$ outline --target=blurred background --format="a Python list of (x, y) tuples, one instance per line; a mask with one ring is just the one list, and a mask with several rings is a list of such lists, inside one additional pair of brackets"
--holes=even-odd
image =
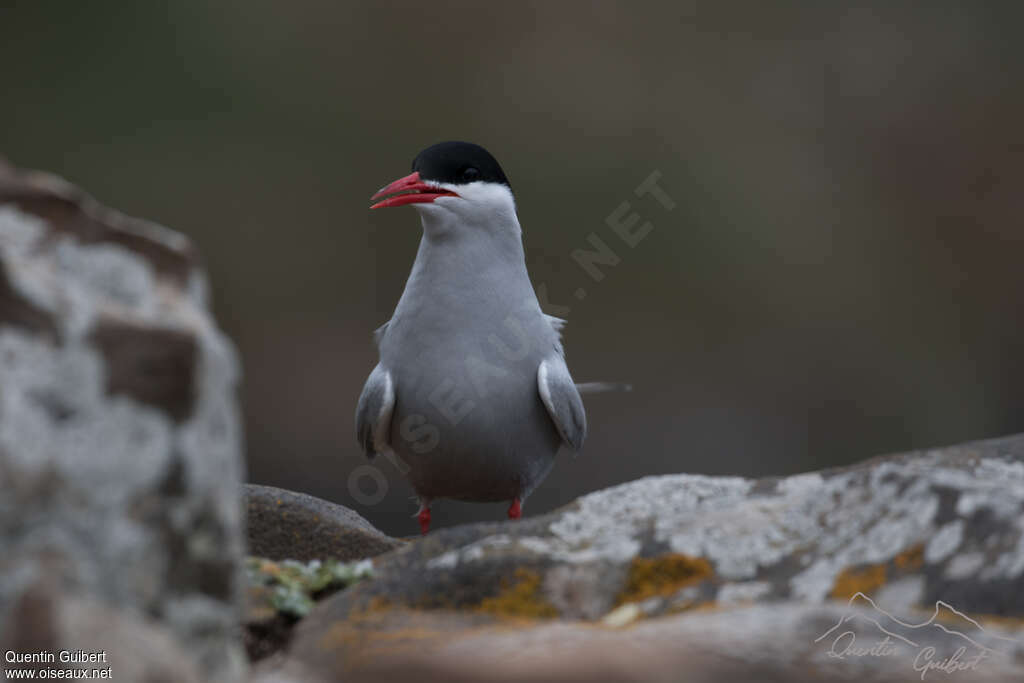
[[(414, 209), (368, 212), (370, 194), (403, 174), (419, 149), (446, 138), (480, 142), (498, 157), (515, 188), (531, 275), (569, 320), (565, 341), (576, 381), (629, 380), (634, 392), (587, 397), (590, 439), (579, 459), (563, 458), (526, 507), (528, 515), (550, 510), (586, 492), (650, 474), (681, 472), (758, 476), (846, 464), (878, 453), (937, 446), (1024, 430), (1024, 67), (1020, 4), (942, 2), (850, 8), (819, 2), (492, 3), (202, 2), (171, 3), (7, 3), (0, 11), (0, 151), (15, 164), (60, 173), (113, 207), (166, 224), (193, 237), (207, 261), (217, 318), (241, 350), (249, 480), (306, 492), (351, 506), (388, 533), (415, 533), (413, 492), (391, 464), (375, 461), (382, 478), (368, 476), (352, 432), (355, 401), (377, 358), (370, 331), (387, 320), (404, 284), (420, 235)], [(595, 283), (570, 256), (593, 232), (614, 248), (622, 260)], [(604, 222), (624, 200), (655, 227), (635, 249), (624, 246)], [(444, 503), (434, 507), (435, 526), (503, 517), (505, 506)], [(676, 206), (671, 212), (632, 191), (655, 170)]]

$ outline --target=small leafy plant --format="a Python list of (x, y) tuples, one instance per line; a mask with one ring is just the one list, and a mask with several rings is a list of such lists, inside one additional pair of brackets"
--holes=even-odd
[(248, 557), (246, 563), (246, 569), (250, 586), (264, 588), (260, 592), (268, 596), (270, 605), (276, 612), (297, 618), (306, 616), (317, 600), (329, 594), (372, 576), (372, 563), (369, 559), (346, 563), (330, 560), (325, 561), (315, 560), (305, 563), (293, 560), (274, 561), (258, 557)]

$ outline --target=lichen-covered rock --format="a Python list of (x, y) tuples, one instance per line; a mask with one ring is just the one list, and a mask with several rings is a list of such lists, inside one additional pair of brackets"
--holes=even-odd
[(369, 560), (344, 563), (333, 560), (323, 562), (316, 560), (304, 563), (293, 560), (275, 561), (258, 557), (249, 557), (245, 563), (248, 582), (245, 618), (244, 622), (246, 648), (250, 661), (260, 660), (282, 649), (287, 644), (296, 621), (307, 615), (316, 602), (356, 582), (372, 576), (372, 565)]
[(79, 190), (50, 175), (18, 171), (0, 160), (0, 492), (0, 630), (8, 634), (19, 630), (11, 621), (31, 582), (43, 576), (68, 593), (95, 600), (127, 615), (144, 615), (167, 627), (204, 674), (218, 680), (240, 677), (244, 660), (237, 632), (241, 600), (242, 518), (238, 503), (242, 464), (240, 423), (234, 394), (239, 372), (234, 351), (208, 312), (206, 279), (185, 236), (103, 207)]
[[(378, 671), (381, 666), (420, 667), (459, 680), (480, 665), (490, 671), (510, 652), (518, 653), (510, 680), (548, 680), (544, 672), (558, 671), (558, 680), (630, 680), (605, 653), (636, 647), (651, 665), (682, 666), (688, 657), (716, 672), (716, 662), (740, 662), (739, 675), (788, 680), (799, 675), (903, 680), (920, 677), (911, 666), (921, 650), (932, 646), (931, 661), (954, 656), (959, 641), (940, 627), (952, 618), (954, 631), (973, 629), (963, 657), (986, 650), (972, 672), (996, 681), (1024, 675), (1024, 501), (1024, 435), (960, 446), (875, 459), (856, 466), (790, 477), (759, 480), (682, 475), (651, 477), (597, 492), (547, 516), (516, 523), (486, 524), (444, 530), (375, 561), (375, 579), (325, 601), (297, 628), (291, 657), (327, 678)], [(863, 629), (860, 644), (902, 638), (895, 652), (835, 658), (828, 654), (830, 638), (815, 640), (836, 623)], [(661, 669), (649, 669), (652, 679), (661, 679)]]
[[(3, 640), (4, 662), (0, 666), (16, 677), (16, 670), (34, 670), (36, 678), (42, 678), (46, 670), (61, 670), (66, 676), (69, 669), (86, 669), (89, 673), (74, 680), (90, 677), (137, 683), (203, 683), (209, 680), (199, 669), (197, 662), (184, 649), (181, 642), (167, 627), (133, 611), (117, 608), (94, 599), (63, 592), (60, 586), (44, 579), (23, 592), (7, 620), (6, 632), (0, 635)], [(96, 657), (79, 658), (80, 662), (65, 662), (55, 658), (54, 662), (17, 661), (17, 654), (57, 653), (63, 650), (70, 653), (85, 652)]]
[(274, 487), (246, 484), (244, 490), (249, 552), (253, 555), (278, 560), (292, 559), (302, 561), (335, 559), (343, 562), (376, 556), (402, 546), (403, 542), (383, 534), (356, 512), (346, 507), (311, 496)]
[[(488, 681), (514, 683), (549, 681), (587, 683), (597, 681), (731, 683), (864, 681), (898, 683), (923, 679), (999, 683), (1021, 679), (1020, 648), (999, 629), (965, 629), (961, 623), (938, 621), (888, 637), (875, 624), (880, 614), (856, 605), (783, 602), (776, 604), (733, 605), (657, 617), (620, 626), (571, 620), (532, 621), (492, 618), (470, 612), (449, 610), (421, 610), (385, 605), (355, 613), (315, 636), (301, 627), (292, 657), (257, 668), (257, 681), (282, 683), (322, 681), (353, 683), (414, 680), (426, 683)], [(951, 656), (963, 646), (963, 653), (950, 665)], [(875, 652), (854, 652), (855, 645)], [(921, 614), (917, 620), (924, 623), (929, 615)]]

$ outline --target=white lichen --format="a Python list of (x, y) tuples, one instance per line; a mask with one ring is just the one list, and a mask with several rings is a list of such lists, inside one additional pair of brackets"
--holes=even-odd
[[(25, 585), (11, 578), (32, 574), (37, 556), (56, 553), (66, 558), (65, 579), (79, 590), (156, 614), (186, 616), (172, 618), (182, 636), (216, 669), (215, 677), (236, 675), (237, 667), (227, 661), (240, 595), (207, 597), (198, 585), (166, 585), (171, 563), (194, 561), (225, 567), (241, 557), (241, 509), (237, 502), (242, 473), (241, 426), (235, 399), (238, 365), (234, 350), (203, 306), (203, 277), (196, 275), (187, 291), (159, 276), (145, 256), (112, 242), (84, 243), (71, 234), (51, 231), (45, 220), (7, 205), (0, 208), (0, 262), (15, 294), (53, 319), (60, 339), (52, 340), (20, 327), (0, 326), (0, 449), (5, 495), (45, 483), (49, 495), (20, 499), (16, 515), (5, 515), (8, 568), (0, 577), (0, 614)], [(106, 360), (90, 336), (103, 316), (143, 329), (174, 329), (192, 336), (198, 349), (193, 411), (180, 423), (156, 406), (109, 392)], [(131, 226), (172, 249), (186, 249), (187, 239), (158, 226), (130, 220)], [(204, 557), (174, 557), (166, 533), (185, 541), (185, 552)], [(90, 202), (88, 208), (110, 219), (129, 221)], [(174, 494), (161, 490), (171, 476)]]
[(936, 564), (946, 559), (960, 546), (963, 537), (964, 523), (960, 518), (942, 526), (929, 541), (925, 548), (924, 561), (930, 564)]

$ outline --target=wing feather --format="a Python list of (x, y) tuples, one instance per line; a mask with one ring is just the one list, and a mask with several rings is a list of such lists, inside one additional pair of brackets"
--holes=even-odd
[(358, 441), (367, 457), (372, 459), (377, 453), (390, 451), (389, 437), (395, 402), (394, 385), (391, 374), (379, 363), (370, 374), (365, 384), (357, 405), (356, 414), (356, 429)]
[(587, 430), (585, 410), (577, 388), (573, 381), (563, 358), (559, 355), (550, 357), (542, 361), (539, 366), (537, 378), (540, 397), (564, 442), (577, 452), (581, 449)]

